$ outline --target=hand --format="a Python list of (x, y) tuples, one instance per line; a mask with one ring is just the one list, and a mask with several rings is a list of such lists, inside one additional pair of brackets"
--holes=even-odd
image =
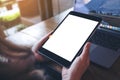
[(80, 80), (80, 78), (81, 78), (83, 74), (86, 70), (89, 65), (89, 51), (90, 43), (88, 42), (85, 46), (81, 55), (76, 58), (72, 64), (69, 69), (68, 69), (64, 67), (63, 66), (62, 73), (62, 80)]
[(47, 39), (48, 39), (52, 32), (49, 33), (39, 41), (35, 44), (34, 44), (32, 48), (32, 52), (33, 52), (38, 62), (39, 61), (45, 61), (45, 58), (37, 52), (38, 50)]

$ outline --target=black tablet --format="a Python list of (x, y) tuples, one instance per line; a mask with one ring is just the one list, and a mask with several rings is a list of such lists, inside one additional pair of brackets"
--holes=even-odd
[(39, 50), (39, 53), (47, 57), (61, 65), (67, 67), (69, 67), (72, 63), (76, 57), (76, 56), (80, 55), (80, 54), (82, 51), (82, 49), (85, 43), (89, 40), (91, 35), (93, 34), (97, 27), (100, 23), (101, 22), (101, 18), (100, 18), (93, 16), (71, 11), (73, 12), (70, 12), (58, 26), (54, 31), (47, 41), (45, 42)]

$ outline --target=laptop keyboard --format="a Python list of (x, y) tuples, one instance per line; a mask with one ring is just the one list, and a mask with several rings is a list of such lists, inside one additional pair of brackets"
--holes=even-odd
[(111, 36), (111, 33), (106, 31), (104, 31), (101, 29), (97, 29), (94, 35), (91, 37), (90, 42), (94, 43), (95, 44), (100, 45), (104, 47), (106, 47), (112, 49), (116, 51), (120, 48), (120, 37), (113, 36), (115, 35), (113, 33)]
[(118, 26), (114, 26), (107, 24), (109, 23), (104, 22), (100, 24), (100, 28), (102, 28), (113, 31), (118, 32), (120, 33), (120, 27)]

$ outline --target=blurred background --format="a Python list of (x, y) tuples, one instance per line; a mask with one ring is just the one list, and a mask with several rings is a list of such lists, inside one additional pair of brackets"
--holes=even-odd
[(0, 0), (0, 30), (4, 31), (5, 35), (5, 36), (9, 36), (16, 33), (17, 32), (21, 30), (34, 24), (36, 24), (51, 17), (55, 16), (60, 13), (72, 7), (73, 7), (74, 1), (75, 0), (68, 0), (70, 1), (66, 0)]

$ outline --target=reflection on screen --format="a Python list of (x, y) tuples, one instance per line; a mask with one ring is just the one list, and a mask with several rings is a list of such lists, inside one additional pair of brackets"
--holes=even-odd
[(67, 60), (70, 61), (74, 58), (76, 54), (82, 46), (83, 44), (89, 36), (90, 34), (94, 29), (98, 23), (99, 22), (95, 21), (79, 17), (71, 15), (70, 14), (58, 28), (54, 33), (43, 46), (43, 48), (44, 48), (56, 54), (61, 57), (62, 57)]

